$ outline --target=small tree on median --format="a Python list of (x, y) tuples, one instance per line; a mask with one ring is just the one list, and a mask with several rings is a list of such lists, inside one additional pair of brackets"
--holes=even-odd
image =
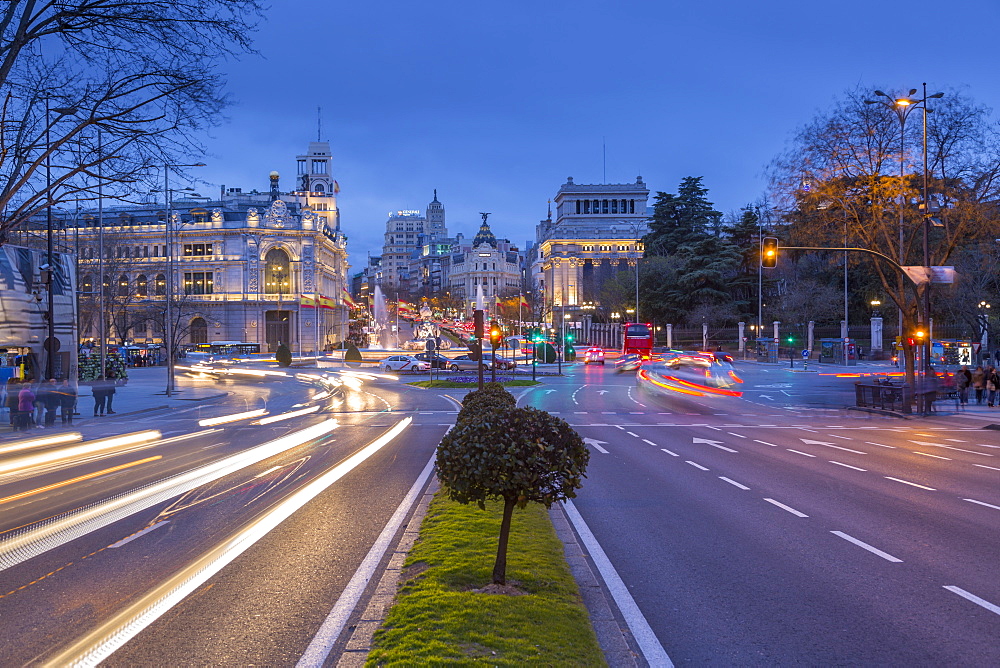
[(486, 500), (503, 500), (503, 514), (492, 580), (497, 585), (506, 585), (506, 557), (511, 520), (515, 506), (523, 508), (531, 501), (543, 503), (549, 508), (553, 502), (575, 497), (575, 490), (581, 487), (590, 454), (580, 436), (563, 420), (542, 411), (530, 408), (484, 407), (479, 408), (478, 419), (460, 420), (439, 444), (436, 461), (438, 476), (452, 500), (465, 504), (474, 502), (484, 509)]

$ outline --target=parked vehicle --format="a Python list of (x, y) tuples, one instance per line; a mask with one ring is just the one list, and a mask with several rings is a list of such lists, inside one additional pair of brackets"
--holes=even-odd
[(485, 365), (495, 365), (498, 370), (506, 370), (513, 369), (515, 365), (514, 361), (511, 359), (505, 358), (500, 355), (496, 355), (492, 353), (484, 353), (483, 356)]
[(408, 355), (396, 355), (389, 357), (382, 361), (382, 370), (387, 373), (398, 372), (412, 372), (425, 371), (430, 368), (429, 362), (423, 361), (418, 359), (414, 356)]
[(441, 369), (445, 369), (450, 368), (451, 360), (437, 352), (421, 352), (413, 355), (414, 358), (427, 364), (428, 368)]
[(592, 363), (598, 363), (604, 366), (605, 360), (604, 350), (599, 347), (593, 346), (584, 351), (583, 356), (583, 360), (585, 365)]
[[(470, 355), (466, 354), (455, 357), (450, 360), (448, 368), (453, 371), (478, 371), (478, 361), (471, 359)], [(490, 369), (490, 361), (484, 358), (484, 369)]]

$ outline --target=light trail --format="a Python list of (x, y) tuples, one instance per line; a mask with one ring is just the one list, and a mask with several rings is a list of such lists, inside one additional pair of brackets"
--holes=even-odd
[(95, 478), (143, 464), (161, 459), (161, 454), (143, 459), (135, 461), (83, 475), (67, 480), (55, 483), (6, 497), (0, 498), (0, 505), (13, 501), (67, 486), (80, 482)]
[(299, 410), (263, 418), (252, 423), (256, 425), (265, 425), (285, 420), (304, 415), (314, 413), (319, 411), (320, 407), (318, 405)]
[(0, 570), (4, 570), (33, 557), (169, 499), (318, 438), (324, 436), (338, 427), (337, 420), (327, 420), (317, 424), (203, 466), (115, 496), (65, 514), (49, 518), (8, 533), (0, 543)]
[(6, 444), (0, 448), (0, 454), (54, 445), (81, 441), (83, 437), (79, 432), (66, 432), (68, 433), (57, 434), (36, 438), (11, 442)]
[(368, 459), (402, 432), (413, 420), (408, 416), (377, 439), (276, 505), (232, 536), (203, 555), (66, 649), (46, 661), (47, 666), (96, 666), (185, 598), (294, 513), (345, 475)]
[(154, 441), (161, 437), (161, 432), (154, 430), (149, 430), (86, 442), (79, 445), (67, 448), (20, 457), (0, 464), (0, 475), (7, 474), (49, 464), (65, 461), (96, 454), (103, 453), (122, 447), (142, 444)]
[(211, 426), (229, 423), (260, 416), (267, 415), (268, 411), (265, 409), (259, 409), (255, 410), (211, 418), (202, 419), (198, 421), (199, 426)]

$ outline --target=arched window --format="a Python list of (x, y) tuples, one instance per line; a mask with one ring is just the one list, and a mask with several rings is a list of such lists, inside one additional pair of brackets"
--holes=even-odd
[(139, 275), (136, 280), (136, 297), (144, 298), (148, 296), (148, 278), (144, 275)]
[(93, 277), (89, 274), (87, 274), (82, 277), (81, 284), (81, 291), (85, 293), (89, 293), (93, 291)]
[(164, 296), (166, 291), (166, 280), (164, 274), (158, 274), (155, 278), (155, 295), (160, 296)]
[(123, 274), (119, 276), (117, 286), (117, 295), (123, 297), (127, 297), (129, 293), (129, 280), (127, 275)]
[(278, 248), (272, 248), (265, 256), (265, 294), (289, 294), (291, 284), (289, 255), (283, 250)]
[(208, 328), (207, 323), (203, 317), (196, 317), (191, 321), (190, 328), (190, 342), (193, 344), (208, 344)]
[(314, 191), (317, 192), (321, 193), (325, 192), (325, 188), (323, 184), (321, 183), (317, 183), (314, 187)]

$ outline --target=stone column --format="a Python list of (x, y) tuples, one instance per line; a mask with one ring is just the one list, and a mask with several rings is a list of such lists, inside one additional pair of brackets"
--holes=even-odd
[(707, 323), (703, 322), (702, 329), (702, 350), (708, 350), (708, 327)]
[(673, 324), (666, 324), (666, 334), (667, 348), (672, 350), (673, 346), (672, 336)]
[(807, 349), (811, 352), (814, 348), (814, 337), (815, 321), (808, 321), (808, 344)]
[(746, 323), (742, 321), (738, 323), (738, 352), (743, 353), (746, 348), (744, 339), (745, 337), (745, 327)]
[(841, 319), (840, 323), (841, 327), (841, 339), (845, 340), (849, 338), (848, 328), (847, 321)]
[(871, 351), (881, 351), (883, 348), (883, 321), (881, 317), (871, 317)]
[(775, 342), (780, 342), (779, 329), (780, 321), (773, 321), (773, 338)]

